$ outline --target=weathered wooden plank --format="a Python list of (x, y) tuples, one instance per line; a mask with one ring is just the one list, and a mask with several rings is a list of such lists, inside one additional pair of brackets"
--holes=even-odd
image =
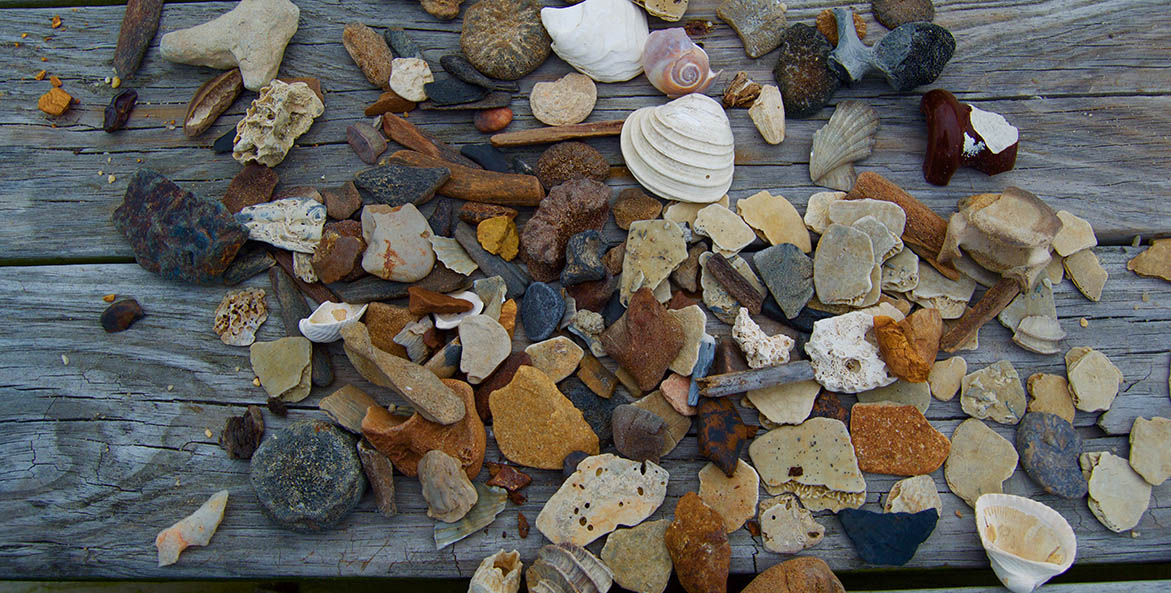
[[(0, 338), (0, 401), (5, 411), (0, 421), (0, 514), (11, 518), (0, 525), (0, 574), (8, 577), (103, 578), (346, 576), (469, 576), (481, 558), (503, 547), (519, 549), (527, 562), (543, 542), (537, 531), (522, 541), (514, 533), (518, 511), (532, 520), (561, 482), (558, 472), (534, 471), (526, 505), (510, 506), (487, 530), (436, 553), (417, 480), (397, 479), (399, 515), (389, 521), (379, 516), (368, 498), (338, 529), (306, 536), (275, 529), (262, 517), (247, 481), (247, 463), (230, 460), (215, 442), (226, 418), (265, 398), (252, 384), (246, 349), (223, 346), (210, 329), (213, 312), (225, 289), (165, 283), (132, 264), (0, 268), (0, 317), (14, 329)], [(1118, 398), (1149, 414), (1168, 402), (1166, 352), (1171, 349), (1170, 285), (1121, 271), (1133, 248), (1099, 249), (1111, 279), (1101, 303), (1088, 303), (1064, 283), (1058, 291), (1058, 310), (1070, 335), (1065, 345), (1092, 345), (1109, 354), (1128, 377), (1125, 393)], [(1159, 486), (1134, 538), (1108, 532), (1090, 514), (1083, 500), (1066, 502), (1044, 494), (1019, 470), (1005, 485), (1006, 492), (1036, 497), (1068, 517), (1078, 534), (1080, 564), (1168, 561), (1171, 533), (1160, 527), (1171, 520), (1171, 500)], [(228, 487), (233, 495), (223, 524), (209, 547), (189, 549), (177, 566), (156, 569), (151, 541), (156, 532), (197, 507), (211, 492)], [(916, 567), (987, 567), (974, 530), (971, 508), (947, 492), (940, 524), (910, 565)], [(1001, 327), (984, 329), (979, 352), (965, 354), (974, 369), (999, 358), (1010, 358), (1024, 377), (1035, 371), (1063, 372), (1059, 357), (1038, 357), (1011, 346)], [(667, 499), (654, 518), (670, 517), (678, 497), (697, 488), (696, 473), (702, 465), (693, 435), (662, 461), (671, 474)], [(96, 321), (108, 292), (137, 297), (148, 313), (131, 330), (105, 335)], [(818, 520), (827, 525), (827, 539), (810, 553), (826, 559), (836, 570), (864, 569), (832, 516), (824, 513)], [(782, 560), (741, 529), (732, 535), (734, 572), (755, 573)], [(1087, 449), (1127, 454), (1126, 436), (1104, 436), (1079, 414)], [(963, 417), (957, 400), (933, 403), (928, 413), (936, 427), (949, 436)], [(271, 430), (297, 419), (325, 417), (314, 405), (329, 389), (315, 388), (309, 399), (293, 408), (288, 421), (265, 413)], [(356, 383), (386, 403), (394, 396), (357, 378), (335, 343), (332, 348), (338, 382)], [(868, 474), (868, 503), (878, 503), (897, 478)], [(281, 336), (279, 323), (268, 322), (258, 334), (263, 341)], [(992, 425), (996, 431), (1011, 439), (1014, 428)], [(947, 489), (941, 470), (933, 475), (941, 492)], [(1144, 376), (1150, 358), (1158, 359), (1155, 370)], [(493, 444), (487, 459), (503, 459)], [(278, 303), (270, 297), (271, 316), (276, 319)], [(1075, 324), (1080, 316), (1088, 319), (1087, 329)]]
[[(1167, 30), (1145, 26), (1160, 14), (1159, 2), (1132, 2), (940, 3), (938, 21), (955, 29), (960, 49), (938, 84), (1007, 117), (1023, 129), (1018, 169), (993, 178), (964, 169), (946, 189), (925, 184), (920, 169), (924, 140), (917, 94), (894, 94), (878, 79), (841, 91), (836, 99), (864, 98), (878, 107), (883, 121), (874, 155), (859, 166), (885, 174), (945, 215), (962, 196), (1014, 184), (1035, 190), (1054, 205), (1090, 219), (1104, 242), (1126, 242), (1132, 234), (1171, 233), (1163, 217), (1152, 217), (1171, 188), (1171, 166), (1160, 156), (1171, 147), (1171, 97), (1166, 96)], [(218, 198), (240, 166), (226, 155), (214, 155), (204, 147), (236, 123), (253, 94), (247, 92), (213, 128), (194, 141), (180, 131), (186, 102), (212, 70), (165, 63), (152, 47), (138, 76), (126, 84), (139, 89), (141, 105), (125, 131), (110, 136), (100, 130), (102, 110), (114, 92), (105, 85), (122, 7), (94, 7), (65, 12), (63, 29), (48, 30), (47, 21), (58, 9), (4, 10), (0, 42), (11, 47), (13, 68), (5, 73), (5, 103), (15, 108), (0, 116), (0, 171), (9, 185), (0, 212), (8, 222), (0, 231), (7, 259), (128, 257), (131, 252), (107, 221), (133, 171), (144, 166), (155, 168), (202, 195)], [(412, 30), (430, 61), (457, 47), (459, 21), (438, 23), (411, 1), (392, 4), (302, 2), (302, 27), (287, 50), (282, 75), (318, 76), (328, 91), (327, 111), (278, 169), (286, 184), (338, 184), (364, 166), (345, 144), (344, 127), (362, 118), (361, 109), (378, 97), (338, 43), (344, 22), (357, 19), (376, 25), (399, 24)], [(738, 171), (730, 195), (735, 199), (765, 188), (785, 195), (800, 207), (816, 189), (808, 179), (807, 161), (812, 134), (831, 113), (827, 109), (811, 120), (789, 122), (789, 139), (777, 148), (763, 143), (743, 109), (730, 113), (736, 135)], [(730, 29), (721, 23), (705, 42), (715, 65), (726, 70), (714, 93), (736, 69), (744, 68), (760, 82), (771, 81), (772, 56), (748, 61)], [(633, 109), (665, 100), (641, 78), (628, 83), (599, 86), (599, 102), (589, 121), (622, 118)], [(454, 146), (488, 139), (471, 128), (468, 113), (416, 112), (410, 119)], [(61, 77), (82, 103), (57, 122), (50, 122), (34, 106), (48, 84), (30, 79), (42, 67)], [(570, 68), (555, 57), (523, 81), (513, 107), (518, 116), (510, 131), (536, 127), (525, 98), (533, 83), (562, 76)], [(232, 5), (221, 2), (167, 5), (161, 33), (196, 24)], [(617, 139), (590, 140), (612, 164), (615, 189), (634, 184), (622, 165)], [(808, 21), (822, 4), (791, 6), (791, 19)], [(695, 3), (689, 14), (712, 17), (715, 1)], [(540, 147), (509, 151), (533, 160)], [(884, 28), (871, 22), (870, 40), (879, 38)]]

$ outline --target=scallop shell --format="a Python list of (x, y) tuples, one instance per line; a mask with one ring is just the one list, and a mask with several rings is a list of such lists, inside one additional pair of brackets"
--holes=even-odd
[(1030, 593), (1052, 577), (1064, 572), (1073, 564), (1076, 556), (1076, 538), (1070, 525), (1060, 514), (1043, 504), (1020, 496), (990, 493), (982, 495), (976, 502), (975, 510), (977, 530), (994, 572), (1006, 588), (1016, 593)]
[(691, 93), (702, 93), (712, 83), (719, 73), (711, 71), (707, 53), (689, 38), (683, 28), (673, 28), (656, 31), (650, 34), (646, 41), (642, 57), (642, 65), (651, 84), (671, 98), (675, 98)]
[(716, 100), (698, 93), (686, 95), (661, 106), (637, 109), (627, 117), (621, 133), (621, 148), (625, 164), (643, 187), (661, 197), (684, 202), (709, 203), (718, 201), (730, 188), (734, 169), (734, 144), (731, 126), (725, 112)]
[(810, 158), (810, 177), (815, 184), (843, 191), (849, 191), (853, 186), (856, 176), (852, 163), (870, 155), (875, 143), (875, 136), (878, 126), (878, 114), (873, 108), (859, 101), (850, 100), (839, 103), (828, 123), (814, 134)]
[(308, 317), (299, 321), (298, 327), (303, 335), (311, 341), (321, 343), (333, 342), (341, 339), (341, 330), (357, 322), (365, 312), (368, 304), (360, 304), (336, 303), (328, 301), (323, 303)]
[[(490, 486), (480, 483), (472, 483), (477, 495), (476, 504), (459, 520), (451, 524), (436, 522), (433, 534), (437, 549), (441, 549), (485, 528), (493, 522), (497, 516), (505, 507), (507, 499), (507, 492), (502, 488)], [(519, 583), (519, 572), (517, 580)]]
[(434, 313), (434, 326), (438, 329), (444, 330), (457, 328), (464, 319), (471, 316), (480, 314), (483, 310), (484, 306), (483, 302), (475, 292), (467, 291), (447, 295), (454, 298), (468, 301), (472, 303), (473, 308), (467, 311), (456, 313)]
[(433, 235), (428, 238), (435, 252), (437, 258), (447, 268), (461, 275), (470, 276), (478, 267), (459, 243), (452, 238)]
[(649, 33), (646, 14), (628, 0), (587, 0), (578, 4), (563, 8), (542, 8), (541, 20), (552, 41), (552, 50), (574, 68), (598, 82), (623, 82), (638, 76), (643, 70), (641, 58)]
[(586, 549), (573, 544), (550, 544), (541, 548), (538, 557), (526, 572), (529, 593), (606, 593), (611, 587), (613, 580), (612, 572), (596, 557)]

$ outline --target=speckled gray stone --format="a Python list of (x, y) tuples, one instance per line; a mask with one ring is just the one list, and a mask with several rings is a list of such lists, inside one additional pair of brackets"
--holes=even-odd
[(1049, 493), (1066, 498), (1074, 499), (1084, 497), (1087, 492), (1087, 484), (1080, 468), (1078, 459), (1081, 452), (1082, 444), (1080, 437), (1072, 424), (1057, 415), (1041, 412), (1031, 412), (1026, 414), (1017, 427), (1016, 445), (1021, 465), (1032, 479)]
[(765, 284), (781, 308), (787, 318), (791, 319), (799, 315), (802, 310), (814, 294), (813, 273), (813, 260), (803, 253), (798, 246), (788, 243), (782, 243), (757, 252), (753, 257), (753, 261)]

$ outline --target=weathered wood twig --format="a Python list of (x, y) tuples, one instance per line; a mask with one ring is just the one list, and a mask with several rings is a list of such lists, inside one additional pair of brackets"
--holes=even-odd
[(814, 374), (809, 361), (796, 361), (787, 364), (710, 376), (698, 379), (700, 395), (707, 397), (720, 397), (762, 388), (814, 379)]
[(382, 115), (382, 130), (388, 138), (409, 149), (469, 168), (478, 170), (482, 168), (475, 162), (460, 154), (459, 150), (430, 136), (405, 119), (388, 112)]
[(707, 269), (733, 298), (753, 314), (761, 314), (764, 299), (751, 284), (748, 279), (732, 266), (728, 259), (718, 253), (712, 253), (706, 264)]
[(465, 167), (442, 158), (410, 150), (400, 150), (390, 156), (389, 162), (421, 167), (447, 167), (451, 172), (451, 177), (437, 192), (443, 195), (464, 200), (512, 206), (537, 206), (546, 195), (537, 177), (530, 175), (508, 174)]
[(513, 132), (507, 132), (494, 135), (490, 138), (490, 142), (493, 146), (502, 147), (523, 146), (537, 144), (552, 143), (566, 140), (616, 135), (620, 134), (624, 120), (611, 120), (607, 121), (538, 128)]
[(941, 338), (940, 349), (950, 353), (955, 351), (964, 344), (986, 323), (995, 317), (1008, 306), (1020, 292), (1020, 285), (1013, 279), (1002, 277), (998, 282), (986, 291), (974, 306), (965, 311), (954, 326)]
[(847, 195), (846, 199), (873, 199), (891, 202), (901, 207), (906, 214), (906, 224), (901, 238), (907, 244), (913, 247), (916, 253), (945, 276), (953, 280), (958, 280), (961, 276), (960, 272), (951, 265), (938, 262), (936, 258), (943, 244), (947, 229), (947, 222), (927, 206), (894, 183), (878, 174), (868, 171), (859, 174), (854, 186)]

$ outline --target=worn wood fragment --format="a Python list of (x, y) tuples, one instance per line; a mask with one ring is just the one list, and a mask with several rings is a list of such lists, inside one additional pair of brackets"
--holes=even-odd
[(493, 135), (489, 140), (492, 145), (498, 147), (511, 147), (560, 142), (566, 140), (620, 135), (624, 120), (610, 120), (608, 121), (583, 123), (559, 126), (554, 126), (511, 132), (506, 132)]
[(983, 325), (997, 316), (1020, 292), (1020, 285), (1013, 279), (1002, 277), (999, 281), (985, 292), (972, 308), (967, 309), (954, 326), (941, 338), (940, 349), (949, 352), (955, 352), (959, 347), (967, 342)]
[(753, 314), (760, 314), (763, 305), (764, 299), (743, 275), (738, 272), (725, 257), (718, 253), (713, 252), (711, 257), (707, 261), (706, 266), (708, 270), (733, 298)]
[(460, 154), (459, 150), (434, 138), (405, 119), (388, 112), (382, 115), (382, 131), (392, 140), (409, 149), (452, 163), (473, 169), (482, 169), (477, 163)]
[(787, 364), (709, 376), (697, 380), (700, 390), (700, 395), (707, 397), (719, 397), (779, 385), (814, 379), (814, 374), (809, 361), (796, 361)]
[(437, 192), (449, 197), (471, 201), (513, 206), (538, 206), (545, 195), (537, 176), (510, 174), (465, 167), (435, 156), (408, 150), (394, 152), (387, 161), (394, 163), (422, 167), (447, 167), (451, 172), (451, 176)]
[(937, 261), (937, 255), (942, 247), (947, 231), (947, 222), (930, 208), (894, 183), (878, 174), (870, 171), (859, 174), (854, 186), (847, 195), (845, 199), (873, 199), (891, 202), (901, 207), (906, 214), (906, 224), (901, 239), (907, 244), (922, 258), (947, 277), (953, 280), (959, 279), (961, 273), (949, 264), (943, 264)]
[(163, 7), (163, 0), (129, 0), (127, 4), (118, 38), (114, 56), (114, 68), (119, 78), (128, 79), (137, 71), (146, 52), (157, 31)]

